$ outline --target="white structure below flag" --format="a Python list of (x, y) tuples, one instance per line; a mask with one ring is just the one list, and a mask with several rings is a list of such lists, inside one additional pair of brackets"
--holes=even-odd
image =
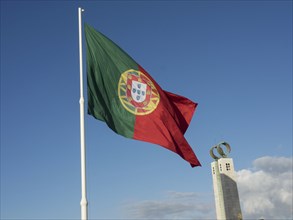
[[(236, 175), (234, 169), (233, 158), (228, 158), (221, 147), (222, 144), (227, 148), (228, 154), (231, 149), (229, 143), (223, 142), (211, 148), (210, 155), (216, 160), (211, 163), (213, 185), (215, 200), (217, 220), (242, 220), (242, 216), (237, 186)], [(216, 149), (220, 156), (220, 157), (215, 156), (213, 150)]]

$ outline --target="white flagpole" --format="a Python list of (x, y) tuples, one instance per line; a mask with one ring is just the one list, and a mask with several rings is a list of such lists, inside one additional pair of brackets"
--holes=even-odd
[(87, 207), (88, 203), (86, 197), (86, 164), (85, 143), (85, 136), (84, 115), (84, 106), (83, 85), (83, 65), (82, 60), (83, 62), (82, 53), (82, 21), (81, 14), (85, 10), (79, 7), (78, 10), (79, 30), (79, 52), (80, 72), (80, 101), (79, 99), (80, 107), (80, 126), (81, 154), (81, 191), (82, 195), (80, 204), (81, 206), (81, 219), (83, 220), (87, 220), (88, 215), (87, 211)]

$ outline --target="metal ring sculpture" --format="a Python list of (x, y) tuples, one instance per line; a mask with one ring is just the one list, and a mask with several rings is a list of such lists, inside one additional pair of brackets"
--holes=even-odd
[[(213, 146), (210, 150), (210, 156), (216, 160), (220, 159), (221, 158), (227, 158), (229, 153), (231, 152), (231, 149), (230, 145), (226, 142), (222, 142), (218, 144), (219, 145)], [(216, 148), (218, 153), (221, 156), (219, 157), (214, 154), (214, 149)], [(222, 145), (224, 145), (226, 148), (227, 153), (224, 152), (221, 146)]]

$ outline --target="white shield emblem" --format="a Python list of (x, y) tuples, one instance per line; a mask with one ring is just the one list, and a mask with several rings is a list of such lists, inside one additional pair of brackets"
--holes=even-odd
[(143, 83), (136, 81), (132, 80), (132, 84), (131, 95), (134, 101), (139, 103), (143, 102), (146, 98), (146, 95), (147, 85)]

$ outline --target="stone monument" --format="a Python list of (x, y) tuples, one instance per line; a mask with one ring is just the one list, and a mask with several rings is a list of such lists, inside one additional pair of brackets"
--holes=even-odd
[[(217, 220), (242, 220), (242, 216), (237, 186), (236, 175), (234, 169), (233, 159), (228, 157), (231, 150), (231, 148), (229, 144), (225, 142), (222, 142), (217, 145), (211, 148), (210, 153), (211, 157), (215, 160), (211, 164), (213, 183), (213, 187), (215, 200)], [(215, 148), (220, 156), (216, 156), (214, 153)], [(225, 146), (227, 153), (225, 153), (221, 146)]]

